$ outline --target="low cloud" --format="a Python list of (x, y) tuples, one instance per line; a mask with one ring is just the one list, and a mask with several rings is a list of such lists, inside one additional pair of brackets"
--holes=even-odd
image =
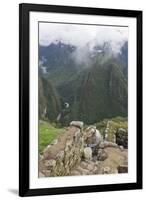
[(107, 42), (110, 44), (111, 51), (116, 54), (121, 52), (120, 51), (121, 47), (124, 43), (124, 42), (128, 40), (128, 27), (116, 27), (110, 26), (88, 25), (76, 25), (72, 24), (40, 23), (39, 26), (39, 44), (44, 46), (48, 46), (52, 43), (63, 42), (61, 43), (72, 45), (76, 47), (76, 49), (73, 54), (72, 56), (76, 58), (76, 62), (83, 64), (85, 60), (87, 65), (89, 61), (90, 63), (89, 52), (93, 52), (96, 46), (101, 46)]
[(122, 42), (128, 39), (128, 27), (115, 27), (111, 26), (81, 25), (64, 24), (48, 23), (40, 23), (39, 28), (39, 41), (41, 45), (48, 45), (53, 42), (60, 41), (66, 44), (69, 44), (82, 47), (88, 44), (91, 49), (95, 44), (102, 44), (107, 41), (111, 41), (114, 45)]

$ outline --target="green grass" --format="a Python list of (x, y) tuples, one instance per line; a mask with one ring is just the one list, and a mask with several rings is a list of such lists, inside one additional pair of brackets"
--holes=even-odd
[(108, 139), (109, 141), (113, 141), (114, 133), (116, 133), (119, 128), (122, 128), (126, 130), (128, 129), (128, 125), (127, 121), (118, 121), (117, 119), (113, 119), (113, 121), (110, 121), (109, 124), (109, 128)]
[(96, 125), (97, 129), (99, 129), (102, 135), (104, 135), (106, 127), (107, 127), (107, 123), (109, 120), (109, 124), (108, 129), (109, 127), (108, 134), (108, 140), (111, 141), (113, 140), (114, 135), (120, 127), (121, 128), (122, 128), (126, 130), (128, 129), (128, 123), (127, 118), (121, 117), (117, 117), (109, 119), (104, 119), (104, 120), (97, 123)]
[(64, 129), (62, 128), (55, 127), (55, 125), (54, 125), (44, 121), (41, 121), (39, 124), (39, 153), (43, 153), (42, 152), (46, 146), (52, 142), (57, 136), (58, 135), (63, 132)]

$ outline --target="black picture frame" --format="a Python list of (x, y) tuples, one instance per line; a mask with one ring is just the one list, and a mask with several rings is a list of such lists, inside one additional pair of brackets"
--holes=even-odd
[[(123, 190), (142, 189), (142, 11), (131, 10), (109, 9), (98, 8), (76, 7), (64, 6), (50, 5), (28, 4), (20, 4), (19, 7), (19, 195), (22, 196), (48, 195), (62, 194), (77, 193), (81, 193), (110, 191)], [(30, 84), (29, 75), (29, 12), (31, 11), (48, 12), (63, 13), (95, 15), (100, 15), (120, 17), (132, 17), (136, 18), (137, 24), (137, 87), (137, 109), (136, 107), (137, 113), (137, 169), (136, 173), (137, 179), (135, 183), (131, 183), (100, 185), (81, 186), (57, 188), (30, 189), (29, 184), (29, 174), (30, 176), (29, 167), (29, 154), (30, 150), (29, 145), (29, 90), (29, 82)]]

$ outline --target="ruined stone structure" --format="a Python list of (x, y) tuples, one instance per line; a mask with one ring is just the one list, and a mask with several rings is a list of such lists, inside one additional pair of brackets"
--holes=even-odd
[[(75, 121), (70, 123), (70, 127), (67, 128), (65, 132), (60, 134), (57, 139), (54, 140), (52, 144), (49, 145), (45, 148), (42, 156), (40, 156), (39, 163), (39, 177), (58, 176), (81, 175), (96, 174), (121, 173), (125, 173), (128, 171), (127, 150), (126, 151), (120, 146), (115, 143), (107, 141), (103, 141), (99, 131), (93, 126), (83, 130), (83, 122)], [(124, 169), (123, 167), (124, 164)]]
[(72, 125), (71, 125), (65, 133), (61, 134), (53, 145), (48, 145), (45, 149), (42, 157), (41, 158), (39, 162), (39, 166), (40, 176), (62, 176), (69, 175), (71, 171), (71, 169), (79, 163), (80, 163), (83, 153), (84, 148), (83, 143), (83, 138), (82, 136), (83, 134), (81, 130), (81, 126), (76, 127)]

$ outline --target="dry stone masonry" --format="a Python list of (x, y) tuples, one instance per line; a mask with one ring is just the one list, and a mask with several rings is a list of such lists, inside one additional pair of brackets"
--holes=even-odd
[(57, 139), (56, 139), (49, 145), (45, 148), (43, 154), (39, 158), (39, 177), (69, 176), (78, 175), (106, 174), (115, 173), (128, 173), (128, 165), (127, 150), (123, 146), (119, 146), (115, 143), (110, 141), (104, 140), (103, 139), (100, 133), (95, 126), (90, 126), (84, 130), (84, 126), (83, 122), (77, 121), (72, 121), (64, 133), (60, 134)]

